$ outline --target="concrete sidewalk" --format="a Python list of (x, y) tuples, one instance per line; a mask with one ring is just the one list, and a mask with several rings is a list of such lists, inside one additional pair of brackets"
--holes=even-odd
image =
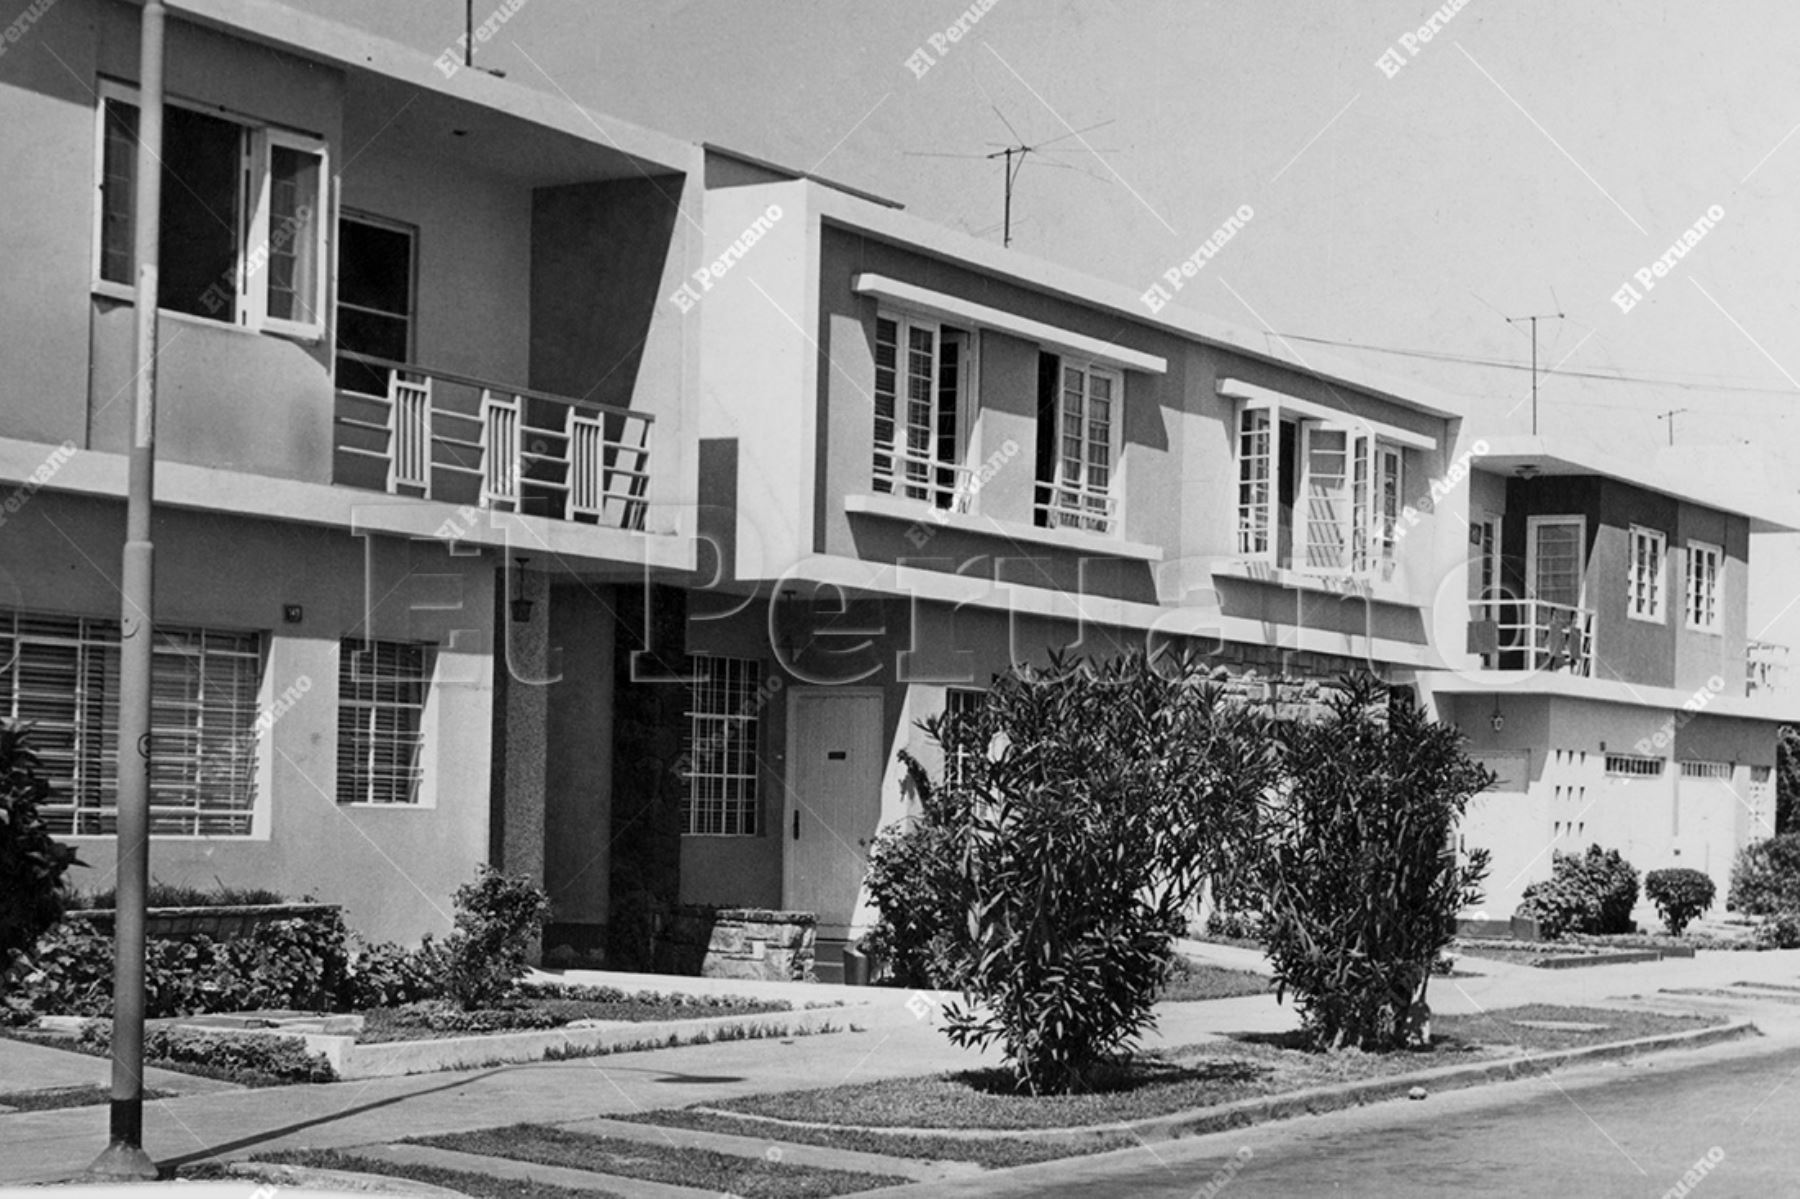
[[(938, 1009), (903, 990), (809, 985), (799, 994), (812, 1001), (875, 1000), (855, 1031), (785, 1040), (745, 1041), (351, 1083), (187, 1094), (146, 1107), (146, 1146), (161, 1164), (173, 1165), (206, 1157), (294, 1147), (345, 1147), (526, 1121), (560, 1123), (769, 1092), (967, 1069), (999, 1061), (953, 1046), (937, 1027)], [(1433, 981), (1430, 1000), (1437, 1012), (1477, 1012), (1529, 1003), (1604, 1005), (1653, 999), (1661, 988), (1724, 988), (1739, 980), (1800, 986), (1800, 952), (1740, 953), (1713, 951), (1688, 960), (1555, 971), (1462, 959), (1481, 976)], [(97, 1107), (0, 1116), (0, 1184), (61, 1179), (85, 1168), (106, 1142), (107, 1109)], [(1278, 1005), (1271, 996), (1164, 1005), (1146, 1047), (1192, 1043), (1244, 1031), (1281, 1031), (1297, 1024), (1292, 1004)], [(1800, 1006), (1767, 1001), (1750, 1013), (1740, 1004), (1711, 1004), (1756, 1018), (1767, 1032), (1800, 1039)], [(47, 1079), (63, 1066), (25, 1064), (53, 1051), (0, 1039), (0, 1079), (32, 1069)], [(81, 1058), (68, 1067), (90, 1080), (104, 1077), (104, 1060)], [(675, 989), (690, 981), (641, 976), (643, 989)], [(1703, 998), (1665, 996), (1659, 1006), (1707, 1008)], [(580, 980), (621, 985), (615, 976), (595, 974)]]

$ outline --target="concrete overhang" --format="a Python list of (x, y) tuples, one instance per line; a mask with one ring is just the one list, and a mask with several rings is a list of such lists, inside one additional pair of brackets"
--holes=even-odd
[(1791, 491), (1771, 492), (1749, 490), (1735, 479), (1724, 481), (1721, 471), (1707, 470), (1694, 460), (1660, 458), (1650, 462), (1631, 462), (1600, 451), (1559, 441), (1553, 445), (1541, 436), (1485, 437), (1485, 451), (1473, 454), (1473, 467), (1492, 473), (1524, 477), (1599, 476), (1749, 519), (1751, 533), (1786, 533), (1800, 531), (1800, 501)]
[(1539, 671), (1431, 670), (1420, 672), (1415, 679), (1428, 694), (1510, 697), (1554, 697), (1623, 705), (1663, 711), (1678, 711), (1693, 703), (1695, 712), (1713, 716), (1790, 723), (1800, 721), (1800, 693), (1749, 696), (1718, 694), (1628, 683), (1620, 680), (1588, 678), (1564, 672)]
[[(399, 143), (426, 144), (455, 136), (457, 155), (501, 175), (539, 186), (700, 170), (701, 156), (698, 145), (591, 111), (560, 90), (531, 88), (477, 68), (462, 67), (457, 53), (453, 70), (440, 69), (432, 55), (270, 0), (167, 0), (170, 17), (344, 70), (361, 107), (371, 108), (372, 130)], [(460, 9), (445, 7), (445, 49), (452, 52), (460, 31)], [(544, 132), (536, 137), (519, 137), (520, 122)]]

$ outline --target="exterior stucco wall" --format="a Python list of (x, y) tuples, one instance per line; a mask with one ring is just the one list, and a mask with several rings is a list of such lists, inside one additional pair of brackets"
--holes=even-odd
[[(450, 556), (438, 545), (350, 535), (298, 526), (165, 510), (155, 520), (158, 622), (262, 633), (266, 650), (262, 707), (293, 686), (306, 689), (265, 735), (258, 789), (267, 806), (252, 838), (155, 838), (150, 851), (150, 874), (167, 883), (263, 887), (344, 905), (349, 924), (373, 938), (415, 941), (423, 932), (448, 932), (454, 888), (471, 878), (487, 850), (492, 565), (486, 557)], [(335, 793), (339, 641), (367, 628), (378, 638), (434, 642), (438, 650), (426, 721), (424, 802), (417, 806), (376, 807), (338, 804)], [(0, 604), (38, 611), (117, 619), (123, 504), (44, 492), (8, 521), (0, 536)], [(73, 840), (89, 868), (75, 872), (74, 885), (88, 890), (109, 887), (116, 856), (110, 837)], [(302, 605), (301, 623), (283, 622), (286, 604)]]

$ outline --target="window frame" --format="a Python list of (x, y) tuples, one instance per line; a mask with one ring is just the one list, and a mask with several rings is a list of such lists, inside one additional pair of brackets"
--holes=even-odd
[[(1044, 529), (1085, 533), (1122, 540), (1125, 521), (1124, 500), (1123, 411), (1125, 400), (1125, 372), (1098, 360), (1040, 347), (1040, 354), (1050, 354), (1057, 362), (1051, 478), (1034, 478), (1033, 522), (1042, 517)], [(1086, 480), (1092, 469), (1091, 453), (1096, 441), (1088, 435), (1091, 430), (1092, 381), (1097, 375), (1111, 382), (1107, 423), (1107, 484), (1098, 492)], [(1065, 422), (1071, 417), (1065, 406), (1069, 372), (1079, 372), (1083, 379), (1080, 420), (1081, 479), (1072, 483), (1066, 475)], [(1085, 501), (1100, 500), (1104, 504), (1098, 517), (1088, 506), (1065, 507), (1058, 498), (1067, 493)], [(1098, 520), (1104, 520), (1102, 527), (1093, 527)]]
[[(238, 160), (234, 170), (238, 189), (232, 282), (236, 297), (229, 317), (184, 312), (159, 305), (159, 313), (307, 342), (322, 342), (327, 336), (333, 249), (330, 146), (324, 138), (268, 123), (238, 112), (176, 96), (165, 96), (165, 105), (182, 108), (238, 127)], [(312, 208), (314, 268), (312, 286), (315, 321), (301, 321), (269, 315), (270, 218), (273, 152), (277, 147), (316, 156), (318, 181)], [(109, 103), (128, 104), (142, 114), (141, 89), (135, 85), (103, 78), (96, 92), (94, 189), (91, 233), (90, 292), (125, 302), (136, 301), (135, 282), (105, 278), (105, 246), (107, 111)], [(130, 183), (135, 196), (135, 154)]]
[[(1626, 614), (1630, 619), (1659, 625), (1666, 623), (1667, 597), (1667, 535), (1663, 531), (1633, 523), (1628, 526), (1628, 545), (1626, 595)], [(1641, 549), (1655, 545), (1656, 563), (1653, 575), (1645, 575), (1642, 568)], [(1640, 582), (1644, 588), (1647, 611), (1640, 610), (1639, 595)]]
[[(406, 348), (399, 362), (415, 363), (419, 317), (419, 253), (420, 231), (418, 225), (341, 205), (333, 218), (334, 233), (332, 271), (333, 284), (331, 299), (333, 385), (336, 389), (358, 395), (368, 394), (348, 388), (340, 377), (344, 354), (348, 352), (342, 343), (343, 322), (338, 318), (344, 309), (386, 319), (400, 319), (398, 314), (344, 301), (339, 270), (345, 242), (339, 227), (348, 222), (404, 236), (408, 245), (407, 279)], [(379, 396), (385, 399), (387, 394), (385, 390)]]
[[(719, 654), (696, 653), (688, 655), (683, 737), (684, 787), (678, 818), (681, 837), (757, 838), (765, 835), (762, 780), (764, 727), (762, 718), (768, 695), (764, 690), (764, 661)], [(748, 771), (703, 773), (696, 769), (699, 759), (694, 747), (701, 741), (701, 718), (719, 723), (725, 729), (735, 728), (737, 738), (748, 742)], [(728, 663), (742, 674), (722, 692), (726, 707), (718, 712), (699, 712), (699, 693), (696, 664), (700, 660)], [(717, 804), (717, 828), (702, 828), (700, 800), (695, 788), (705, 779), (716, 780), (723, 787), (733, 783), (746, 787), (748, 794), (728, 795), (723, 793), (705, 802)], [(733, 734), (726, 732), (721, 741), (727, 746)]]
[[(265, 631), (163, 624), (153, 630), (152, 738), (192, 739), (196, 753), (177, 756), (158, 751), (153, 761), (191, 765), (192, 783), (170, 783), (153, 775), (150, 780), (151, 836), (159, 841), (256, 842), (270, 839), (270, 760), (261, 720), (269, 708), (269, 642)], [(107, 804), (108, 758), (115, 758), (120, 704), (118, 619), (25, 608), (0, 608), (0, 638), (12, 642), (13, 651), (0, 662), (0, 677), (14, 671), (5, 695), (11, 699), (1, 716), (43, 726), (45, 719), (19, 716), (21, 641), (67, 645), (73, 652), (76, 692), (70, 699), (71, 775), (57, 786), (68, 791), (70, 801), (43, 804), (46, 817), (68, 816), (69, 831), (54, 834), (71, 839), (112, 839), (116, 832), (83, 830), (82, 816), (117, 819), (117, 764), (111, 768), (111, 802)], [(199, 658), (198, 683), (207, 682), (206, 659), (212, 654), (250, 660), (251, 684), (247, 695), (228, 696), (222, 708), (230, 726), (216, 738), (207, 731), (207, 715), (221, 716), (221, 707), (205, 694), (178, 703), (159, 697), (155, 687), (169, 679), (162, 667), (172, 659)], [(216, 769), (223, 746), (232, 777), (225, 789), (243, 788), (243, 803), (204, 804), (202, 772)], [(201, 831), (208, 816), (243, 819), (244, 831)], [(192, 789), (192, 805), (158, 803), (159, 795), (175, 789)], [(158, 819), (191, 819), (193, 831), (156, 831)], [(177, 727), (157, 719), (174, 707), (195, 717)], [(41, 626), (31, 634), (19, 631), (25, 619)], [(111, 676), (105, 659), (89, 659), (112, 650)], [(41, 628), (53, 622), (67, 627), (50, 634)], [(61, 755), (53, 750), (46, 763)]]
[[(1391, 580), (1399, 564), (1400, 526), (1408, 511), (1404, 498), (1406, 446), (1383, 435), (1379, 429), (1344, 413), (1340, 420), (1316, 415), (1310, 407), (1285, 410), (1278, 400), (1262, 398), (1239, 401), (1232, 443), (1236, 481), (1235, 544), (1238, 558), (1310, 576)], [(1328, 526), (1337, 530), (1337, 563), (1311, 561), (1315, 524), (1308, 516), (1307, 495), (1317, 476), (1312, 461), (1315, 437), (1342, 435), (1343, 472), (1337, 494), (1342, 514)], [(1296, 424), (1294, 514), (1287, 561), (1280, 557), (1283, 488), (1281, 430), (1285, 419)], [(1246, 450), (1260, 437), (1264, 448), (1253, 455)], [(1261, 478), (1252, 477), (1252, 464), (1261, 463)], [(1264, 489), (1261, 500), (1252, 498), (1258, 485)], [(1249, 428), (1256, 418), (1263, 422), (1260, 431)]]
[[(970, 485), (979, 456), (979, 371), (981, 328), (902, 307), (885, 304), (877, 307), (873, 329), (874, 376), (870, 394), (873, 404), (870, 487), (874, 493), (920, 504), (937, 511), (968, 515), (976, 511), (978, 488)], [(915, 461), (906, 446), (908, 362), (912, 329), (931, 329), (933, 341), (928, 437), (931, 447), (926, 463), (927, 479), (911, 481), (903, 472), (908, 461)], [(957, 365), (955, 438), (959, 460), (952, 462), (939, 458), (936, 445), (941, 438), (945, 332), (958, 335), (964, 352)], [(890, 419), (894, 437), (884, 445), (878, 431), (881, 414), (880, 357), (882, 322), (892, 322), (895, 327), (894, 384)], [(930, 476), (940, 471), (952, 471), (952, 481), (948, 490)], [(878, 469), (884, 458), (890, 465), (885, 480)], [(925, 490), (925, 496), (910, 494), (915, 490)], [(938, 504), (939, 493), (949, 502)]]
[[(1723, 636), (1723, 616), (1721, 605), (1725, 559), (1722, 546), (1689, 538), (1686, 545), (1686, 563), (1684, 589), (1684, 607), (1686, 629), (1712, 635)], [(1710, 568), (1703, 574), (1697, 568), (1701, 562), (1710, 562)]]
[[(436, 710), (438, 695), (439, 648), (435, 643), (353, 635), (340, 638), (337, 644), (335, 718), (333, 802), (339, 807), (388, 811), (417, 811), (435, 808), (435, 778)], [(423, 661), (419, 682), (422, 697), (416, 706), (417, 724), (412, 736), (416, 742), (410, 798), (398, 800), (368, 798), (373, 792), (373, 770), (354, 796), (346, 798), (346, 781), (343, 773), (346, 704), (344, 654), (354, 652), (352, 648), (379, 645), (421, 650)], [(376, 708), (382, 705), (379, 697), (369, 702), (355, 701), (358, 707)]]

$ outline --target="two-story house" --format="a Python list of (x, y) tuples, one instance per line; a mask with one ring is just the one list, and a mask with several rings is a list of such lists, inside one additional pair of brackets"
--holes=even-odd
[[(169, 883), (255, 885), (342, 902), (356, 928), (408, 940), (448, 926), (451, 894), (486, 859), (544, 878), (566, 925), (603, 924), (607, 901), (615, 644), (639, 637), (646, 581), (685, 572), (694, 562), (695, 388), (690, 326), (662, 298), (701, 262), (699, 148), (582, 110), (571, 102), (260, 0), (181, 0), (170, 5), (162, 160), (151, 875)], [(133, 195), (139, 103), (139, 7), (124, 0), (60, 0), (0, 55), (0, 195), (0, 327), (9, 346), (0, 393), (0, 716), (28, 721), (57, 793), (46, 813), (91, 867), (72, 881), (91, 890), (110, 885), (118, 698), (119, 578), (133, 369)]]
[(1448, 507), (1467, 520), (1468, 544), (1462, 571), (1447, 573), (1432, 631), (1446, 668), (1418, 676), (1442, 718), (1456, 722), (1471, 739), (1471, 752), (1499, 777), (1495, 787), (1475, 801), (1461, 835), (1465, 846), (1486, 846), (1494, 856), (1486, 910), (1501, 917), (1511, 912), (1526, 885), (1550, 876), (1553, 851), (1577, 852), (1594, 843), (1617, 849), (1641, 871), (1690, 866), (1714, 878), (1722, 910), (1736, 849), (1774, 833), (1776, 729), (1800, 716), (1800, 704), (1783, 685), (1781, 648), (1764, 643), (1747, 624), (1751, 535), (1800, 530), (1800, 507), (1787, 495), (1747, 492), (1705, 472), (1625, 462), (1542, 438), (1493, 436), (1469, 444), (1468, 472), (1451, 486)]
[(819, 914), (822, 959), (870, 918), (862, 886), (871, 839), (909, 810), (898, 750), (933, 760), (917, 722), (973, 695), (1013, 662), (1169, 645), (1208, 655), (1224, 679), (1287, 716), (1303, 713), (1313, 683), (1365, 665), (1398, 682), (1438, 665), (1428, 626), (1446, 561), (1460, 562), (1463, 525), (1430, 509), (1430, 481), (1447, 473), (1463, 421), (1456, 401), (1345, 367), (1306, 362), (1281, 344), (1173, 309), (1151, 315), (1135, 293), (932, 225), (875, 198), (709, 148), (705, 205), (708, 273), (682, 298), (700, 314), (702, 552), (718, 559), (712, 585), (689, 594), (685, 650), (718, 683), (710, 714), (693, 724), (693, 774), (682, 796), (677, 889), (682, 901), (798, 908)]

